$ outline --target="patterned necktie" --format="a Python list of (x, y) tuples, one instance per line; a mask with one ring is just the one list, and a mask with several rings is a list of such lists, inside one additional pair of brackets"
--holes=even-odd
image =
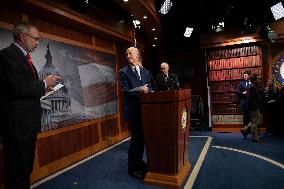
[(27, 53), (26, 57), (30, 67), (33, 73), (34, 77), (38, 80), (38, 76), (36, 70), (36, 69), (33, 64), (32, 61), (31, 57), (29, 53)]
[(135, 66), (134, 70), (134, 74), (137, 79), (140, 80), (140, 76), (139, 76), (137, 68)]

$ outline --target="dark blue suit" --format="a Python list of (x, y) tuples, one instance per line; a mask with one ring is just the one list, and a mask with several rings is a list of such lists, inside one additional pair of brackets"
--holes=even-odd
[(129, 65), (122, 68), (119, 72), (119, 78), (121, 89), (123, 93), (124, 101), (124, 118), (128, 121), (129, 127), (131, 134), (131, 140), (129, 148), (128, 157), (128, 172), (134, 171), (138, 171), (137, 170), (141, 164), (143, 156), (144, 150), (144, 138), (142, 122), (141, 113), (140, 96), (138, 91), (131, 91), (135, 88), (143, 85), (148, 84), (149, 91), (153, 91), (150, 80), (150, 75), (148, 71), (140, 66), (140, 70), (141, 80), (137, 79), (131, 67)]
[(240, 82), (237, 87), (236, 91), (239, 98), (240, 103), (240, 107), (243, 114), (243, 123), (245, 127), (249, 122), (249, 113), (247, 101), (247, 95), (244, 95), (243, 93), (244, 91), (248, 91), (250, 85), (248, 81), (244, 80)]

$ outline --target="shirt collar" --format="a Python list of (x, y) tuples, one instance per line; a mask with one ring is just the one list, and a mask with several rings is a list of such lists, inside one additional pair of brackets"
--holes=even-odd
[(21, 47), (18, 43), (14, 42), (12, 43), (17, 46), (22, 52), (24, 55), (25, 57), (27, 55), (27, 51), (25, 50), (23, 50), (25, 49)]
[(132, 69), (133, 70), (136, 68), (139, 74), (140, 71), (140, 67), (137, 65), (138, 66), (131, 65), (130, 66)]

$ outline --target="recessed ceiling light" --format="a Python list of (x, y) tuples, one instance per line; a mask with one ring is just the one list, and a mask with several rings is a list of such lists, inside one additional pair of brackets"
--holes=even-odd
[(157, 40), (159, 38), (155, 37), (154, 40)]
[(128, 0), (123, 0), (124, 2), (128, 2)]
[(157, 29), (153, 28), (152, 27), (152, 31), (155, 31)]
[(143, 15), (143, 19), (147, 19), (147, 18), (146, 14), (144, 17)]
[(186, 27), (186, 29), (184, 33), (185, 38), (186, 37), (190, 37), (193, 31), (193, 28)]

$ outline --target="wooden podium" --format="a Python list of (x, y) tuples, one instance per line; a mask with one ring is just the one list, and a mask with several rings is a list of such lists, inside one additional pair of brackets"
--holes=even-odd
[(183, 89), (185, 90), (166, 91), (143, 94), (141, 96), (141, 106), (143, 125), (144, 134), (149, 171), (145, 177), (144, 182), (150, 184), (161, 186), (168, 188), (179, 188), (188, 174), (191, 166), (188, 160), (189, 129), (190, 125), (191, 89)]

